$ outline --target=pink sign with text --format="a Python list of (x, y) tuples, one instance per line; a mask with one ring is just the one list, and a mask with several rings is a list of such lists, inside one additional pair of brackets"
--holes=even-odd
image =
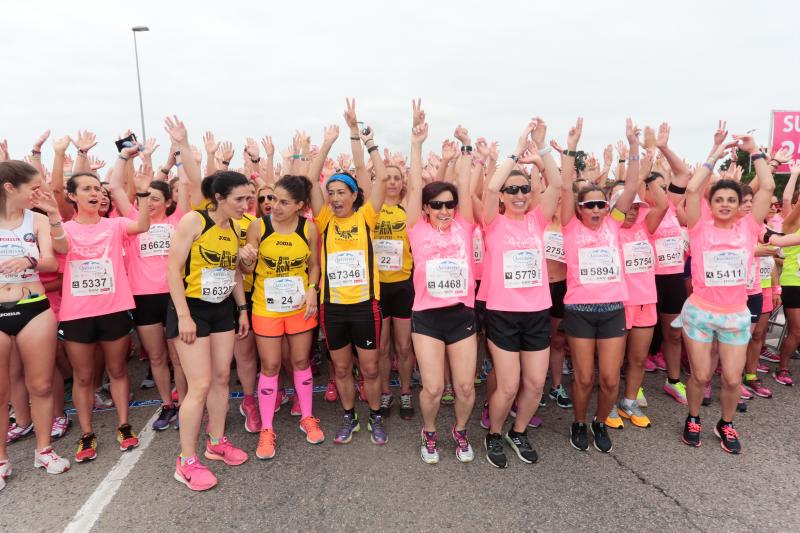
[[(771, 148), (773, 153), (784, 147), (788, 147), (794, 160), (800, 159), (800, 111), (784, 111), (772, 110), (772, 123)], [(781, 165), (776, 171), (780, 173), (788, 173), (789, 169), (788, 165)]]

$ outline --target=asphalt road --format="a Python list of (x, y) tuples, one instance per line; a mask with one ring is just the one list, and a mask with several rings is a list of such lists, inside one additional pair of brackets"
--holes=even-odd
[[(572, 411), (560, 409), (552, 403), (539, 411), (545, 425), (528, 433), (540, 457), (538, 464), (526, 465), (511, 454), (509, 468), (498, 471), (485, 461), (477, 408), (469, 429), (477, 460), (470, 464), (459, 464), (451, 441), (441, 438), (441, 463), (427, 466), (419, 458), (420, 420), (402, 421), (395, 410), (388, 420), (389, 443), (382, 447), (371, 444), (364, 427), (350, 445), (334, 445), (332, 439), (341, 410), (315, 394), (315, 409), (329, 440), (317, 447), (306, 443), (286, 405), (275, 418), (279, 454), (267, 463), (254, 457), (257, 435), (245, 434), (237, 400), (231, 402), (228, 427), (231, 440), (251, 452), (251, 458), (238, 468), (212, 464), (220, 485), (206, 493), (193, 493), (173, 479), (174, 460), (178, 452), (178, 434), (172, 429), (156, 435), (94, 523), (93, 531), (320, 531), (383, 530), (387, 531), (596, 530), (686, 531), (691, 530), (784, 531), (800, 529), (795, 500), (800, 491), (800, 462), (795, 441), (800, 435), (795, 419), (800, 406), (799, 392), (764, 379), (775, 391), (774, 399), (754, 399), (736, 420), (745, 451), (740, 457), (724, 454), (712, 432), (718, 416), (718, 402), (702, 411), (705, 423), (703, 447), (694, 450), (679, 442), (685, 410), (660, 391), (663, 372), (645, 376), (653, 428), (613, 431), (614, 451), (610, 454), (576, 451), (567, 443)], [(113, 412), (96, 413), (96, 429), (100, 439), (99, 458), (88, 464), (74, 464), (70, 472), (54, 477), (32, 467), (33, 439), (17, 442), (9, 448), (15, 472), (0, 495), (0, 531), (63, 531), (88, 500), (99, 501), (98, 486), (121, 457), (114, 439), (115, 417)], [(132, 409), (131, 424), (141, 429), (156, 410), (155, 405)], [(71, 459), (78, 431), (74, 429), (54, 447)], [(440, 431), (445, 436), (452, 422), (452, 408), (442, 408)], [(133, 382), (138, 384), (144, 372), (144, 362), (132, 361)], [(154, 391), (136, 391), (136, 399), (155, 398)], [(364, 420), (368, 407), (359, 401), (357, 408)], [(481, 403), (486, 393), (481, 385), (478, 395)], [(719, 385), (715, 377), (714, 394), (718, 399)]]

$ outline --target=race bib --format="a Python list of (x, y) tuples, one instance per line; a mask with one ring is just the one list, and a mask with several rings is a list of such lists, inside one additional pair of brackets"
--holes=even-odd
[(563, 234), (558, 232), (546, 231), (544, 234), (544, 242), (545, 258), (548, 259), (564, 263), (566, 262), (564, 245)]
[(333, 288), (339, 287), (367, 285), (367, 279), (365, 254), (363, 250), (352, 251), (333, 253), (328, 254), (326, 266), (329, 286)]
[(233, 291), (235, 284), (235, 271), (227, 268), (203, 268), (201, 274), (201, 294), (200, 299), (210, 303), (219, 303), (225, 300)]
[(476, 263), (482, 263), (483, 259), (484, 248), (483, 235), (479, 228), (476, 227), (473, 236), (473, 261)]
[(690, 250), (690, 240), (688, 231), (685, 227), (681, 227), (680, 230), (683, 241), (684, 253), (688, 254)]
[(759, 258), (759, 271), (761, 280), (766, 280), (771, 279), (772, 273), (775, 263), (774, 258), (767, 256), (763, 256)]
[(619, 257), (617, 251), (609, 247), (596, 247), (594, 248), (581, 248), (578, 250), (579, 254), (579, 279), (582, 284), (591, 284), (615, 282), (620, 281), (620, 272)]
[(147, 232), (138, 235), (140, 257), (167, 256), (169, 251), (173, 229), (172, 225), (168, 224), (152, 224)]
[(734, 286), (745, 285), (747, 278), (747, 252), (743, 249), (738, 249), (730, 250), (710, 251), (703, 251), (705, 282), (706, 286), (712, 287), (721, 286)]
[[(28, 256), (28, 251), (23, 245), (12, 243), (0, 243), (0, 261), (4, 261), (10, 259)], [(30, 268), (15, 274), (0, 274), (0, 283), (21, 283), (26, 281), (33, 277), (36, 272)]]
[(403, 240), (375, 240), (373, 248), (378, 262), (378, 269), (381, 271), (398, 271), (402, 269)]
[(264, 279), (264, 287), (266, 302), (267, 311), (284, 313), (301, 309), (304, 305), (305, 299), (303, 279), (298, 276), (269, 278)]
[(631, 242), (627, 242), (623, 244), (623, 249), (625, 273), (630, 274), (647, 272), (653, 269), (654, 263), (653, 251), (649, 242), (645, 241), (635, 241)]
[(683, 266), (684, 262), (684, 257), (683, 257), (685, 242), (682, 237), (667, 237), (656, 239), (655, 244), (658, 266), (662, 268), (678, 266)]
[(512, 250), (504, 252), (503, 257), (504, 288), (528, 288), (542, 285), (541, 256), (540, 250), (530, 249), (524, 249), (522, 250)]
[(748, 269), (746, 287), (748, 291), (753, 290), (755, 287), (756, 273), (758, 269), (756, 264), (755, 257), (753, 261), (750, 265)]
[(110, 259), (94, 259), (90, 260), (76, 260), (70, 261), (71, 271), (71, 294), (76, 297), (83, 296), (92, 296), (114, 294), (115, 290), (113, 265)]
[(426, 262), (426, 285), (428, 292), (432, 297), (441, 298), (462, 297), (467, 295), (468, 265), (466, 260), (462, 259), (431, 259)]

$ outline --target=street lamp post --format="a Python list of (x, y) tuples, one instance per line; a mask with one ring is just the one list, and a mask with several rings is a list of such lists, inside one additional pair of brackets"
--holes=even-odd
[(145, 26), (135, 26), (131, 28), (133, 33), (136, 64), (137, 79), (139, 95), (140, 113), (142, 132), (142, 137), (141, 142), (145, 142), (147, 138), (146, 137), (143, 107), (141, 84), (139, 65), (137, 41), (135, 35), (139, 32), (149, 31), (149, 28)]

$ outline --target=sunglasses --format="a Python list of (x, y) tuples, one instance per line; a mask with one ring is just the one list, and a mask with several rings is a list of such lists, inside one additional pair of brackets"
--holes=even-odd
[(432, 200), (428, 202), (429, 207), (434, 210), (441, 210), (444, 206), (448, 209), (454, 209), (458, 204), (457, 200), (442, 201)]
[(578, 205), (583, 208), (590, 209), (606, 209), (608, 206), (608, 202), (604, 200), (600, 200), (596, 201), (588, 201), (578, 202)]
[(258, 203), (262, 203), (266, 200), (268, 200), (272, 202), (277, 198), (273, 195), (269, 194), (265, 196), (258, 196), (257, 201), (258, 199)]
[(520, 191), (523, 194), (527, 194), (531, 192), (531, 187), (528, 183), (524, 185), (513, 185), (504, 187), (501, 192), (511, 195), (517, 195)]
[(779, 208), (782, 206), (782, 202), (774, 202), (770, 205), (772, 205), (772, 207)]

